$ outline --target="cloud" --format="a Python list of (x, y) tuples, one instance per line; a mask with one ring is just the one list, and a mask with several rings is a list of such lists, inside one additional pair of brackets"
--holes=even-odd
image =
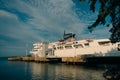
[[(89, 37), (89, 36), (97, 38), (98, 36), (96, 35), (100, 35), (104, 37), (108, 36), (108, 34), (106, 34), (106, 30), (100, 29), (95, 31), (94, 33), (90, 34), (89, 33), (87, 29), (87, 26), (91, 24), (95, 20), (97, 13), (97, 12), (94, 14), (89, 11), (90, 10), (86, 8), (89, 6), (85, 3), (83, 4), (79, 4), (75, 2), (72, 0), (11, 0), (13, 1), (7, 0), (0, 0), (0, 28), (1, 26), (0, 33), (0, 44), (1, 42), (0, 48), (3, 50), (0, 50), (0, 53), (7, 53), (4, 55), (15, 55), (11, 53), (14, 53), (23, 55), (25, 52), (25, 44), (29, 44), (29, 50), (33, 43), (33, 42), (44, 41), (56, 41), (62, 37), (64, 30), (66, 30), (66, 32), (72, 32), (76, 34), (79, 40), (85, 37)], [(104, 33), (99, 33), (102, 31)], [(105, 36), (102, 35), (105, 34)], [(9, 48), (11, 47), (12, 49)], [(3, 55), (5, 54), (0, 54)]]

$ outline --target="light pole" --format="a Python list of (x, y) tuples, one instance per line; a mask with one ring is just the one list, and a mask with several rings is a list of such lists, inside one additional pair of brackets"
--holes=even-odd
[(28, 44), (26, 42), (26, 57), (28, 52), (27, 50)]

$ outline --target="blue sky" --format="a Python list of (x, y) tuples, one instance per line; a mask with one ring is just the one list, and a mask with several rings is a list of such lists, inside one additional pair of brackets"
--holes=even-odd
[[(95, 29), (96, 30), (92, 33), (89, 33), (87, 27), (94, 22), (97, 17), (98, 12), (92, 13), (89, 9), (88, 3), (84, 2), (80, 3), (76, 0), (11, 0), (0, 0), (0, 57), (3, 56), (14, 56), (25, 55), (26, 48), (28, 51), (32, 48), (32, 45), (34, 42), (47, 41), (51, 42), (59, 40), (62, 36), (64, 32), (65, 29), (67, 33), (68, 32), (72, 32), (76, 34), (77, 39), (92, 38), (109, 38), (110, 35), (109, 30), (109, 29), (103, 26), (102, 25)], [(27, 49), (26, 47), (27, 44)]]

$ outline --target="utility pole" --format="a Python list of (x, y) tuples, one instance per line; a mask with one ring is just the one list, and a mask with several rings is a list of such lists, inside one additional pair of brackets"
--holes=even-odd
[(27, 50), (28, 44), (26, 42), (26, 57), (28, 52)]

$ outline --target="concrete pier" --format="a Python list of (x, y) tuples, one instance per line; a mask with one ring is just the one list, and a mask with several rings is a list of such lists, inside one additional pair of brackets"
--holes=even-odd
[(82, 63), (86, 61), (82, 58), (80, 57), (29, 57), (25, 56), (23, 57), (11, 57), (7, 59), (10, 61), (27, 61), (40, 62), (51, 62), (64, 63)]
[(87, 62), (81, 57), (62, 57), (62, 62), (67, 63), (80, 63)]
[(79, 64), (83, 63), (98, 64), (103, 64), (101, 63), (105, 64), (113, 63), (117, 64), (115, 63), (120, 63), (119, 60), (120, 62), (120, 56), (118, 57), (113, 56), (115, 57), (83, 57), (85, 58), (78, 56), (80, 57), (31, 57), (25, 56), (23, 57), (11, 57), (7, 59), (10, 61), (27, 61), (31, 62), (29, 61), (38, 62), (49, 62), (64, 63), (70, 63), (77, 64), (75, 63)]
[(34, 61), (35, 59), (35, 57), (29, 57), (25, 56), (24, 58), (23, 56), (21, 60), (24, 61)]
[(34, 61), (37, 62), (49, 62), (49, 60), (44, 57), (35, 57)]
[(22, 57), (9, 57), (8, 60), (11, 61), (18, 61), (22, 60)]

